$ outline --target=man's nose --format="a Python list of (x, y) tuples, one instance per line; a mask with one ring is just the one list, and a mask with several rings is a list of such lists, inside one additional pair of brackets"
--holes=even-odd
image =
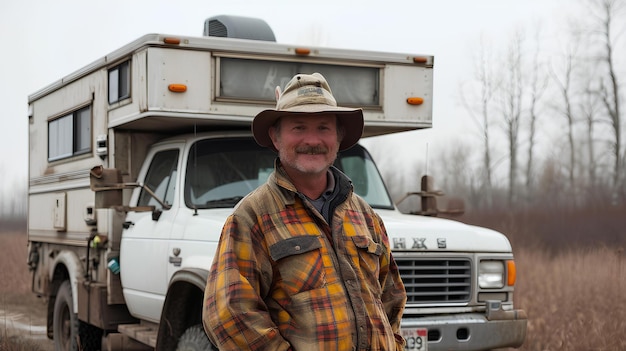
[(304, 133), (303, 137), (303, 141), (307, 144), (312, 145), (316, 145), (321, 144), (322, 137), (321, 136), (319, 131), (315, 130), (308, 130)]

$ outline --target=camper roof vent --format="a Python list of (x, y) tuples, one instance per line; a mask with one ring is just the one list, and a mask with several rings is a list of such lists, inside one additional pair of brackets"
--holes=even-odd
[(265, 21), (260, 19), (248, 17), (225, 15), (218, 15), (205, 20), (203, 36), (208, 36), (234, 38), (269, 41), (276, 41), (273, 31)]

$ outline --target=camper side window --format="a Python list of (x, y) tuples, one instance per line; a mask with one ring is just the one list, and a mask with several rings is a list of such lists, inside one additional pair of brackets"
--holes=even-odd
[(91, 150), (92, 131), (91, 122), (91, 106), (87, 106), (66, 115), (53, 119), (48, 122), (48, 160), (52, 161), (90, 152)]
[(116, 66), (109, 70), (108, 75), (109, 78), (108, 83), (108, 95), (109, 105), (119, 101), (130, 97), (130, 61), (126, 61)]

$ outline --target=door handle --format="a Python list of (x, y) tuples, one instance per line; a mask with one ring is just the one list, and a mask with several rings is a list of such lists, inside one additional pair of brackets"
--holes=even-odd
[(174, 248), (173, 247), (172, 252), (174, 256), (170, 256), (169, 259), (169, 263), (171, 263), (176, 267), (180, 267), (182, 263), (182, 257), (179, 257), (181, 251), (180, 248)]

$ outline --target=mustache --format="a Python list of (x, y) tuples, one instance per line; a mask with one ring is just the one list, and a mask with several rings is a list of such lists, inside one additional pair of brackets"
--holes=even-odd
[(328, 153), (328, 149), (326, 147), (320, 146), (300, 146), (302, 147), (298, 147), (294, 150), (298, 153), (305, 154), (324, 154)]

